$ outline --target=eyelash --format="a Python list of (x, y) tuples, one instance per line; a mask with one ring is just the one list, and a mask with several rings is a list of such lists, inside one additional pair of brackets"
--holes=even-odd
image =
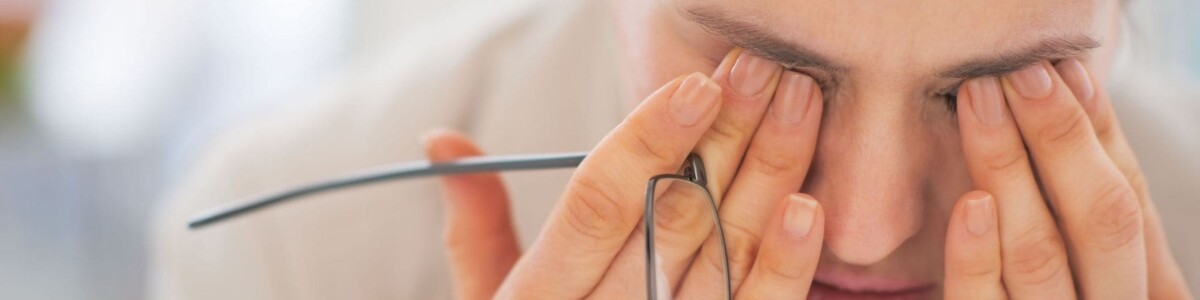
[[(949, 112), (952, 114), (957, 114), (958, 89), (961, 84), (961, 81), (941, 92), (935, 94), (935, 97), (942, 99), (947, 107)], [(796, 68), (786, 68), (790, 70), (806, 74), (815, 80), (823, 95), (825, 95), (825, 101), (828, 102), (831, 96), (829, 92), (834, 85), (833, 80), (820, 76), (816, 76), (812, 73)]]
[(950, 113), (955, 115), (957, 112), (958, 98), (958, 94), (959, 84), (957, 84), (952, 87), (944, 91), (937, 94), (936, 96), (944, 100)]

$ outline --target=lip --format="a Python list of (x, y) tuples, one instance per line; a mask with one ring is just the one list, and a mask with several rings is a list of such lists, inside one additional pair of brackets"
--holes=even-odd
[(814, 277), (814, 281), (810, 291), (808, 299), (884, 299), (892, 300), (909, 299), (929, 299), (935, 285), (931, 282), (907, 279), (893, 278), (871, 275), (866, 275), (818, 270)]

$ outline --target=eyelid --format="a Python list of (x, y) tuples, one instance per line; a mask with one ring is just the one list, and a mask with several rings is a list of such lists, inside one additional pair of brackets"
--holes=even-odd
[(942, 89), (939, 93), (939, 95), (957, 95), (959, 92), (959, 90), (966, 80), (962, 80), (958, 80), (946, 88)]
[(782, 65), (785, 70), (797, 72), (808, 76), (814, 79), (818, 85), (823, 91), (833, 87), (836, 83), (835, 79), (821, 72), (804, 68), (791, 67), (786, 65)]

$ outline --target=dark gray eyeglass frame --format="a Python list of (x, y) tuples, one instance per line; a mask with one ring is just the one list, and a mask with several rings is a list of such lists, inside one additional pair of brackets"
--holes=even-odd
[(655, 244), (654, 216), (656, 200), (656, 187), (661, 180), (672, 180), (676, 183), (680, 183), (693, 185), (703, 190), (713, 219), (718, 241), (721, 246), (722, 261), (724, 269), (725, 293), (727, 299), (732, 299), (730, 270), (726, 242), (722, 224), (719, 217), (719, 211), (715, 201), (707, 187), (707, 173), (699, 155), (692, 153), (687, 158), (679, 174), (663, 174), (652, 177), (649, 181), (646, 196), (646, 205), (644, 213), (644, 227), (646, 251), (646, 261), (647, 291), (648, 299), (653, 300), (657, 299), (657, 278), (655, 270), (656, 263)]
[[(424, 161), (401, 164), (361, 173), (338, 177), (254, 198), (248, 201), (214, 209), (194, 216), (188, 221), (188, 227), (194, 230), (271, 206), (301, 197), (342, 188), (392, 180), (421, 177), (471, 173), (562, 168), (575, 168), (586, 158), (587, 152), (514, 156), (486, 156), (441, 163), (433, 163)], [(656, 290), (654, 239), (654, 218), (655, 188), (659, 181), (669, 179), (693, 184), (704, 190), (712, 214), (722, 253), (724, 269), (726, 299), (732, 299), (729, 263), (725, 238), (715, 201), (706, 187), (707, 179), (703, 163), (699, 156), (693, 153), (689, 155), (679, 174), (663, 174), (652, 177), (649, 181), (646, 196), (645, 228), (646, 242), (646, 266), (648, 298), (652, 300), (657, 299)]]

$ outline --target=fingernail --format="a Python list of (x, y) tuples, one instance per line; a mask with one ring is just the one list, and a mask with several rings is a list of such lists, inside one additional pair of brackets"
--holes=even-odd
[(976, 116), (981, 122), (987, 125), (993, 126), (1002, 125), (1005, 117), (1004, 101), (998, 78), (993, 77), (972, 78), (966, 82), (967, 92), (972, 100), (971, 105)]
[(716, 104), (721, 92), (721, 88), (714, 82), (706, 76), (697, 72), (689, 75), (680, 85), (672, 96), (669, 104), (671, 113), (674, 120), (681, 125), (690, 126), (699, 122), (712, 108)]
[(752, 96), (760, 94), (767, 85), (774, 74), (774, 70), (778, 65), (773, 62), (760, 58), (752, 54), (743, 51), (733, 65), (730, 76), (730, 84), (740, 95), (747, 96)]
[(1035, 100), (1044, 98), (1049, 95), (1052, 89), (1052, 81), (1047, 69), (1045, 68), (1043, 63), (1039, 63), (1021, 70), (1011, 73), (1008, 77), (1019, 95), (1029, 100)]
[(797, 194), (788, 195), (788, 203), (784, 217), (784, 228), (787, 232), (795, 237), (803, 238), (807, 236), (813, 226), (817, 206), (816, 201)]
[(814, 80), (808, 76), (794, 71), (785, 71), (782, 76), (771, 106), (771, 112), (774, 117), (786, 124), (796, 124), (803, 120), (812, 97), (814, 84)]
[(1093, 101), (1094, 92), (1092, 83), (1087, 71), (1081, 63), (1076, 59), (1066, 59), (1058, 63), (1055, 67), (1061, 77), (1066, 84), (1083, 107), (1088, 108)]
[(995, 222), (993, 219), (994, 215), (991, 195), (986, 194), (981, 197), (968, 200), (966, 204), (967, 213), (966, 216), (966, 223), (968, 231), (977, 236), (982, 236), (990, 231)]

